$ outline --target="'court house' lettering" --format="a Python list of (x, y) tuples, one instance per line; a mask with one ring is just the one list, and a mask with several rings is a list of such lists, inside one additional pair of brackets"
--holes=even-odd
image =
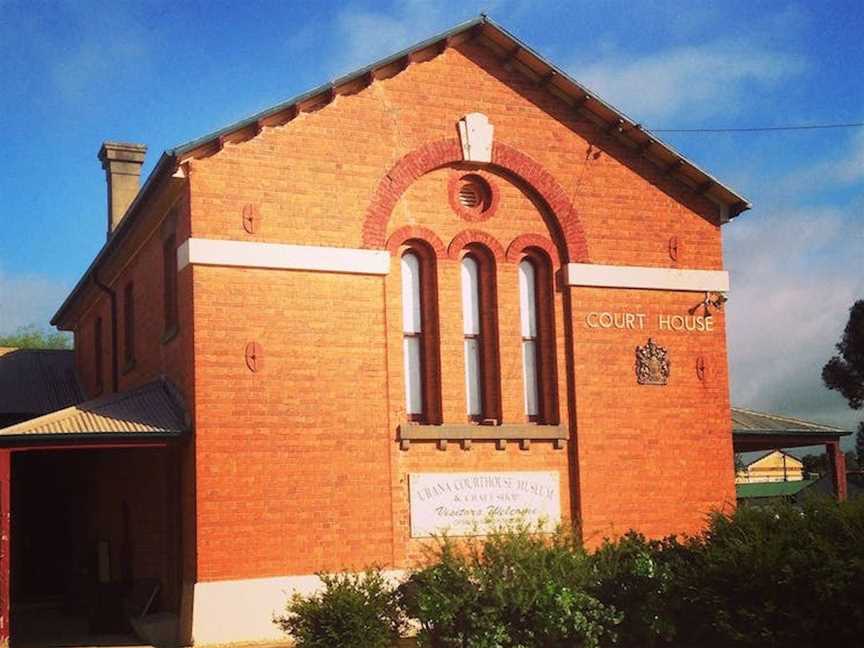
[[(588, 312), (585, 318), (585, 322), (588, 327), (594, 329), (620, 329), (645, 330), (647, 316), (643, 313), (621, 312)], [(714, 332), (714, 320), (712, 316), (680, 315), (660, 314), (657, 318), (657, 327), (662, 331), (699, 332)]]

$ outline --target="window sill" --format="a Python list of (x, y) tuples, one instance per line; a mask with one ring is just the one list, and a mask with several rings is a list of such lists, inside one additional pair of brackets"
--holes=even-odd
[(166, 344), (172, 340), (178, 335), (179, 331), (179, 326), (173, 326), (173, 327), (165, 331), (162, 336), (161, 341), (162, 345)]
[(567, 427), (563, 425), (543, 425), (531, 423), (523, 424), (509, 424), (496, 426), (486, 425), (454, 424), (432, 425), (406, 423), (399, 426), (399, 441), (401, 450), (408, 450), (412, 441), (436, 441), (440, 450), (446, 450), (448, 441), (459, 441), (464, 449), (469, 449), (472, 441), (495, 441), (497, 450), (504, 450), (508, 441), (518, 441), (522, 449), (528, 450), (531, 441), (553, 441), (556, 449), (562, 449), (568, 437)]

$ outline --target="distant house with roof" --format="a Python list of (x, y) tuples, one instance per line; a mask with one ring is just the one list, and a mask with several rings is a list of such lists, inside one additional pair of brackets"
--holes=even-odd
[[(845, 457), (840, 447), (840, 438), (852, 434), (847, 430), (798, 418), (732, 407), (731, 411), (733, 432), (733, 448), (735, 453), (758, 452), (766, 451), (770, 454), (782, 449), (816, 446), (824, 446), (830, 467), (828, 479), (834, 493), (841, 499), (846, 499), (848, 490)], [(738, 489), (737, 495), (740, 502), (742, 492)]]
[[(736, 483), (737, 498), (739, 506), (764, 505), (777, 502), (802, 503), (808, 498), (815, 497), (830, 497), (835, 492), (830, 474), (819, 478), (784, 481)], [(847, 498), (856, 498), (864, 495), (864, 475), (851, 473), (847, 475)]]
[(750, 461), (741, 469), (736, 471), (736, 484), (799, 481), (804, 479), (804, 466), (802, 461), (787, 452), (779, 450), (768, 451)]

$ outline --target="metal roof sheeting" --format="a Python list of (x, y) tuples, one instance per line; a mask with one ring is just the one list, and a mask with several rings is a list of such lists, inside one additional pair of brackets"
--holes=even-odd
[(57, 411), (16, 425), (0, 429), (0, 438), (67, 435), (76, 436), (99, 435), (124, 436), (178, 436), (188, 429), (185, 418), (185, 412), (179, 396), (171, 385), (165, 381), (159, 380), (127, 392), (112, 394)]
[(736, 485), (736, 490), (737, 498), (741, 499), (783, 497), (794, 496), (817, 481), (814, 478), (809, 480), (803, 480), (779, 482), (767, 482), (740, 484)]
[(800, 434), (816, 435), (824, 433), (836, 436), (842, 436), (851, 433), (840, 428), (821, 424), (796, 418), (732, 407), (732, 426), (735, 434), (762, 433), (773, 433), (789, 435)]
[(0, 348), (0, 414), (12, 414), (38, 416), (77, 404), (83, 400), (83, 394), (75, 376), (74, 365), (74, 352), (67, 350)]

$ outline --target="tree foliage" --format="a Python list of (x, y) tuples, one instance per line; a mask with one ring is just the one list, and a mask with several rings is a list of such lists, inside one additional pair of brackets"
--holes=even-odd
[(0, 347), (8, 347), (30, 349), (72, 349), (71, 337), (68, 334), (60, 332), (50, 332), (31, 324), (31, 325), (18, 328), (13, 334), (5, 335), (0, 335)]
[(822, 377), (825, 384), (829, 389), (839, 391), (853, 409), (860, 409), (864, 403), (864, 300), (857, 300), (850, 309), (850, 315), (840, 342), (836, 346), (838, 353), (827, 362), (822, 371)]

